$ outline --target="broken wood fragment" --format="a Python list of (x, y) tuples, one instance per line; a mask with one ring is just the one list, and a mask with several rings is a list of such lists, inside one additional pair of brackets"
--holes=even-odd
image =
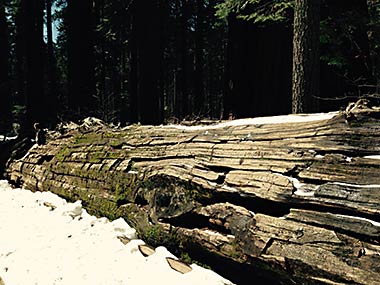
[(147, 245), (139, 245), (138, 247), (140, 252), (146, 257), (151, 255), (155, 253), (155, 249)]
[(184, 262), (173, 258), (167, 257), (166, 259), (170, 267), (176, 271), (181, 273), (184, 274), (189, 272), (193, 270), (192, 269), (189, 265)]
[(118, 239), (125, 245), (129, 243), (130, 241), (130, 239), (124, 236), (117, 236)]

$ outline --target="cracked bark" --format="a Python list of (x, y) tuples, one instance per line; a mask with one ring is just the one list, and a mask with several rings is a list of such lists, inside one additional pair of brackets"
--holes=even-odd
[(252, 125), (194, 130), (171, 127), (131, 126), (124, 129), (111, 129), (104, 125), (94, 126), (80, 126), (62, 133), (50, 132), (47, 145), (33, 147), (26, 155), (15, 152), (7, 167), (7, 176), (14, 183), (33, 190), (51, 191), (71, 200), (80, 199), (91, 213), (112, 218), (123, 217), (138, 230), (140, 235), (154, 246), (161, 243), (186, 252), (192, 257), (212, 266), (214, 270), (239, 284), (249, 284), (253, 278), (259, 282), (283, 284), (299, 283), (316, 284), (350, 283), (357, 284), (380, 284), (380, 240), (379, 236), (380, 208), (380, 179), (379, 175), (380, 160), (363, 157), (380, 153), (380, 109), (358, 104), (328, 120), (298, 123)]
[(319, 48), (320, 10), (321, 0), (296, 0), (294, 3), (293, 41), (293, 62), (292, 85), (292, 113), (301, 113), (310, 112), (318, 110), (316, 97), (319, 97), (319, 73), (320, 69)]

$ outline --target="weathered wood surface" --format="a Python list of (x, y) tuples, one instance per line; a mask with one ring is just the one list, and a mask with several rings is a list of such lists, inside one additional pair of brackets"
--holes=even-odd
[(357, 104), (329, 119), (310, 122), (212, 127), (200, 129), (169, 126), (132, 126), (122, 129), (111, 128), (101, 123), (85, 124), (50, 134), (46, 145), (33, 147), (24, 157), (11, 160), (7, 168), (7, 177), (15, 183), (34, 190), (51, 191), (70, 199), (81, 199), (88, 210), (95, 214), (126, 218), (147, 241), (171, 244), (183, 249), (237, 283), (251, 284), (252, 280), (275, 281), (279, 284), (380, 284), (380, 160), (369, 156), (380, 154), (380, 109)]

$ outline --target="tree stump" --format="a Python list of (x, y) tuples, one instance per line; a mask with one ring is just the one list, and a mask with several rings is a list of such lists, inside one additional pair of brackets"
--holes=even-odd
[[(380, 150), (380, 109), (357, 102), (344, 111), (316, 120), (308, 120), (309, 116), (299, 115), (300, 122), (278, 123), (235, 121), (201, 127), (132, 125), (125, 128), (112, 128), (97, 120), (87, 120), (80, 126), (73, 124), (55, 132), (48, 133), (46, 145), (34, 145), (24, 157), (16, 156), (8, 162), (6, 175), (12, 182), (32, 190), (50, 191), (71, 200), (80, 199), (89, 212), (114, 218), (123, 217), (138, 231), (139, 235), (152, 245), (160, 244), (186, 252), (193, 258), (211, 266), (217, 272), (239, 284), (251, 284), (252, 280), (282, 284), (380, 284), (380, 162), (379, 158)], [(288, 117), (278, 117), (278, 122)]]

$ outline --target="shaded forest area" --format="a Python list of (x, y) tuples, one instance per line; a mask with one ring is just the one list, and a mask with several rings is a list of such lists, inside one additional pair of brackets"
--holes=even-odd
[[(107, 122), (155, 124), (185, 119), (243, 117), (286, 114), (292, 112), (293, 13), (294, 1), (286, 0), (148, 0), (80, 0), (0, 0), (0, 133), (11, 130), (13, 122), (19, 122), (22, 131), (29, 132), (34, 122), (41, 122), (44, 127), (52, 127), (59, 121), (78, 120), (88, 116), (96, 116)], [(319, 95), (314, 95), (315, 109), (306, 111), (325, 111), (339, 108), (361, 96), (374, 97), (379, 93), (380, 69), (380, 3), (375, 0), (307, 0), (320, 2), (319, 17), (320, 34), (319, 39)], [(53, 37), (54, 27), (58, 34)]]

